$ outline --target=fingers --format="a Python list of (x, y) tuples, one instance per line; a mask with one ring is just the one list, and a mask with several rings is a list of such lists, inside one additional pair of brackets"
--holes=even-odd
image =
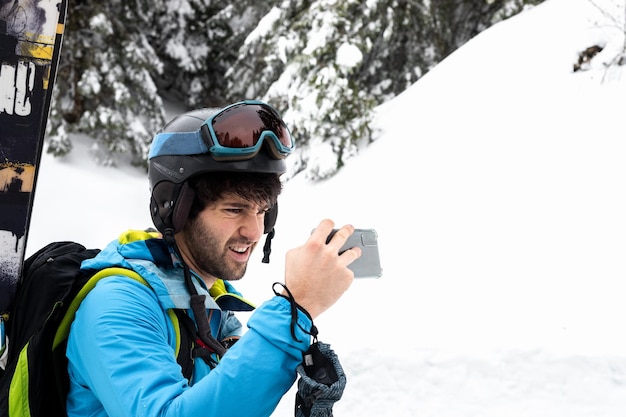
[(348, 266), (362, 255), (362, 250), (358, 247), (354, 247), (347, 250), (342, 254), (340, 255), (340, 259), (344, 260), (346, 262), (345, 265)]
[(329, 219), (324, 219), (313, 232), (311, 235), (310, 240), (317, 241), (321, 240), (330, 247), (338, 250), (345, 244), (347, 240), (354, 232), (354, 227), (351, 225), (346, 225), (334, 232), (334, 222)]
[(354, 226), (346, 225), (338, 229), (327, 244), (328, 237), (333, 230), (334, 222), (325, 218), (312, 233), (304, 245), (289, 250), (286, 255), (285, 272), (285, 282), (295, 300), (314, 318), (333, 305), (350, 286), (354, 279), (354, 274), (347, 266), (361, 255), (360, 248), (349, 249), (340, 255), (340, 251), (354, 231)]
[(324, 219), (311, 235), (311, 239), (319, 241), (321, 238), (328, 248), (328, 249), (338, 254), (343, 262), (344, 267), (348, 265), (360, 257), (362, 253), (361, 249), (359, 247), (355, 247), (344, 249), (345, 244), (354, 232), (355, 228), (349, 224), (344, 226), (339, 229), (333, 229), (334, 225), (333, 221), (329, 219)]
[(316, 229), (312, 233), (309, 239), (314, 241), (317, 240), (322, 240), (325, 242), (328, 237), (332, 231), (334, 226), (334, 222), (329, 219), (323, 219), (320, 223)]

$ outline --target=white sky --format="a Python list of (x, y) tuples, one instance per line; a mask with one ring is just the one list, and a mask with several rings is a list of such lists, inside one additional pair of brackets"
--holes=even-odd
[[(341, 358), (349, 378), (344, 398), (334, 407), (336, 416), (476, 416), (573, 417), (622, 416), (626, 407), (626, 223), (624, 105), (626, 78), (624, 67), (605, 67), (624, 46), (624, 0), (596, 0), (617, 19), (614, 23), (587, 0), (550, 0), (486, 31), (458, 50), (399, 97), (379, 108), (380, 139), (351, 161), (337, 177), (313, 185), (298, 177), (288, 182), (282, 196), (271, 265), (261, 264), (260, 248), (238, 288), (257, 303), (271, 296), (271, 284), (281, 279), (285, 249), (301, 244), (322, 218), (378, 230), (384, 274), (379, 280), (359, 280), (334, 308), (317, 321), (321, 340), (331, 344)], [(142, 173), (94, 166), (86, 155), (86, 145), (79, 145), (74, 153), (63, 159), (43, 158), (28, 246), (29, 253), (53, 240), (75, 240), (100, 248), (126, 229), (150, 227), (147, 181)], [(592, 60), (589, 71), (571, 72), (579, 52), (596, 43), (606, 48)], [(274, 416), (293, 416), (293, 393), (287, 394)]]

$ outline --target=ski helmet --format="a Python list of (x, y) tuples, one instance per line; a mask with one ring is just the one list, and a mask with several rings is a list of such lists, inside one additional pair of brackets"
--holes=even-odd
[[(262, 101), (248, 100), (233, 104), (222, 109), (206, 108), (195, 110), (179, 115), (163, 127), (155, 136), (150, 148), (148, 173), (151, 193), (150, 210), (154, 225), (164, 236), (172, 238), (184, 226), (195, 197), (195, 192), (188, 184), (189, 179), (201, 174), (218, 171), (272, 173), (280, 175), (286, 171), (285, 157), (293, 150), (293, 141), (286, 125), (276, 110)], [(265, 216), (264, 233), (271, 233), (278, 215), (276, 203)]]

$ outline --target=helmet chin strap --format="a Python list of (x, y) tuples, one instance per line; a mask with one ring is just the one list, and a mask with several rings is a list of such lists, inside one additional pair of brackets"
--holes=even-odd
[(266, 239), (263, 249), (263, 254), (262, 263), (269, 263), (269, 258), (271, 251), (271, 242), (275, 235), (275, 228), (274, 226), (276, 222), (278, 213), (278, 204), (279, 203), (275, 202), (271, 209), (266, 212), (264, 222), (264, 233), (268, 233)]
[(182, 256), (174, 238), (174, 234), (172, 229), (167, 229), (163, 236), (165, 240), (174, 250), (183, 266), (185, 284), (190, 294), (190, 304), (194, 317), (193, 316), (197, 329), (197, 335), (203, 343), (211, 349), (221, 358), (226, 352), (226, 348), (216, 339), (212, 335), (211, 329), (206, 310), (205, 303), (206, 295), (200, 295), (192, 281), (190, 269)]
[(272, 228), (269, 232), (266, 238), (265, 245), (264, 243), (263, 251), (264, 257), (263, 255), (262, 263), (269, 263), (269, 258), (271, 251), (271, 242), (275, 234), (275, 228)]

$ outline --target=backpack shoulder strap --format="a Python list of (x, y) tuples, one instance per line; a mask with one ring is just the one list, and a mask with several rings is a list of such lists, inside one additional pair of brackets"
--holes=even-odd
[(86, 296), (95, 286), (101, 279), (107, 277), (115, 275), (122, 275), (133, 279), (149, 287), (150, 287), (149, 283), (137, 273), (129, 269), (117, 267), (110, 267), (102, 270), (93, 275), (85, 284), (74, 298), (71, 303), (56, 332), (52, 348), (54, 350), (63, 342), (67, 339), (71, 324), (80, 305)]
[(182, 310), (174, 309), (168, 309), (168, 315), (173, 325), (175, 331), (176, 337), (175, 355), (178, 363), (181, 366), (182, 372), (186, 379), (191, 382), (194, 366), (194, 358), (193, 354), (194, 346), (194, 333), (184, 325), (184, 318), (181, 324), (181, 314), (186, 317), (186, 315)]
[[(56, 331), (53, 343), (52, 350), (55, 351), (57, 347), (66, 341), (69, 335), (70, 327), (75, 317), (76, 312), (84, 299), (100, 280), (106, 277), (117, 275), (125, 276), (135, 280), (150, 288), (149, 284), (143, 277), (133, 270), (119, 267), (111, 267), (99, 271), (90, 278), (80, 290), (72, 301), (68, 309)], [(175, 348), (175, 354), (177, 361), (181, 367), (185, 378), (190, 382), (193, 370), (193, 358), (190, 353), (193, 345), (193, 340), (184, 326), (182, 332), (178, 316), (174, 309), (169, 309), (167, 313), (172, 323), (176, 335)]]

